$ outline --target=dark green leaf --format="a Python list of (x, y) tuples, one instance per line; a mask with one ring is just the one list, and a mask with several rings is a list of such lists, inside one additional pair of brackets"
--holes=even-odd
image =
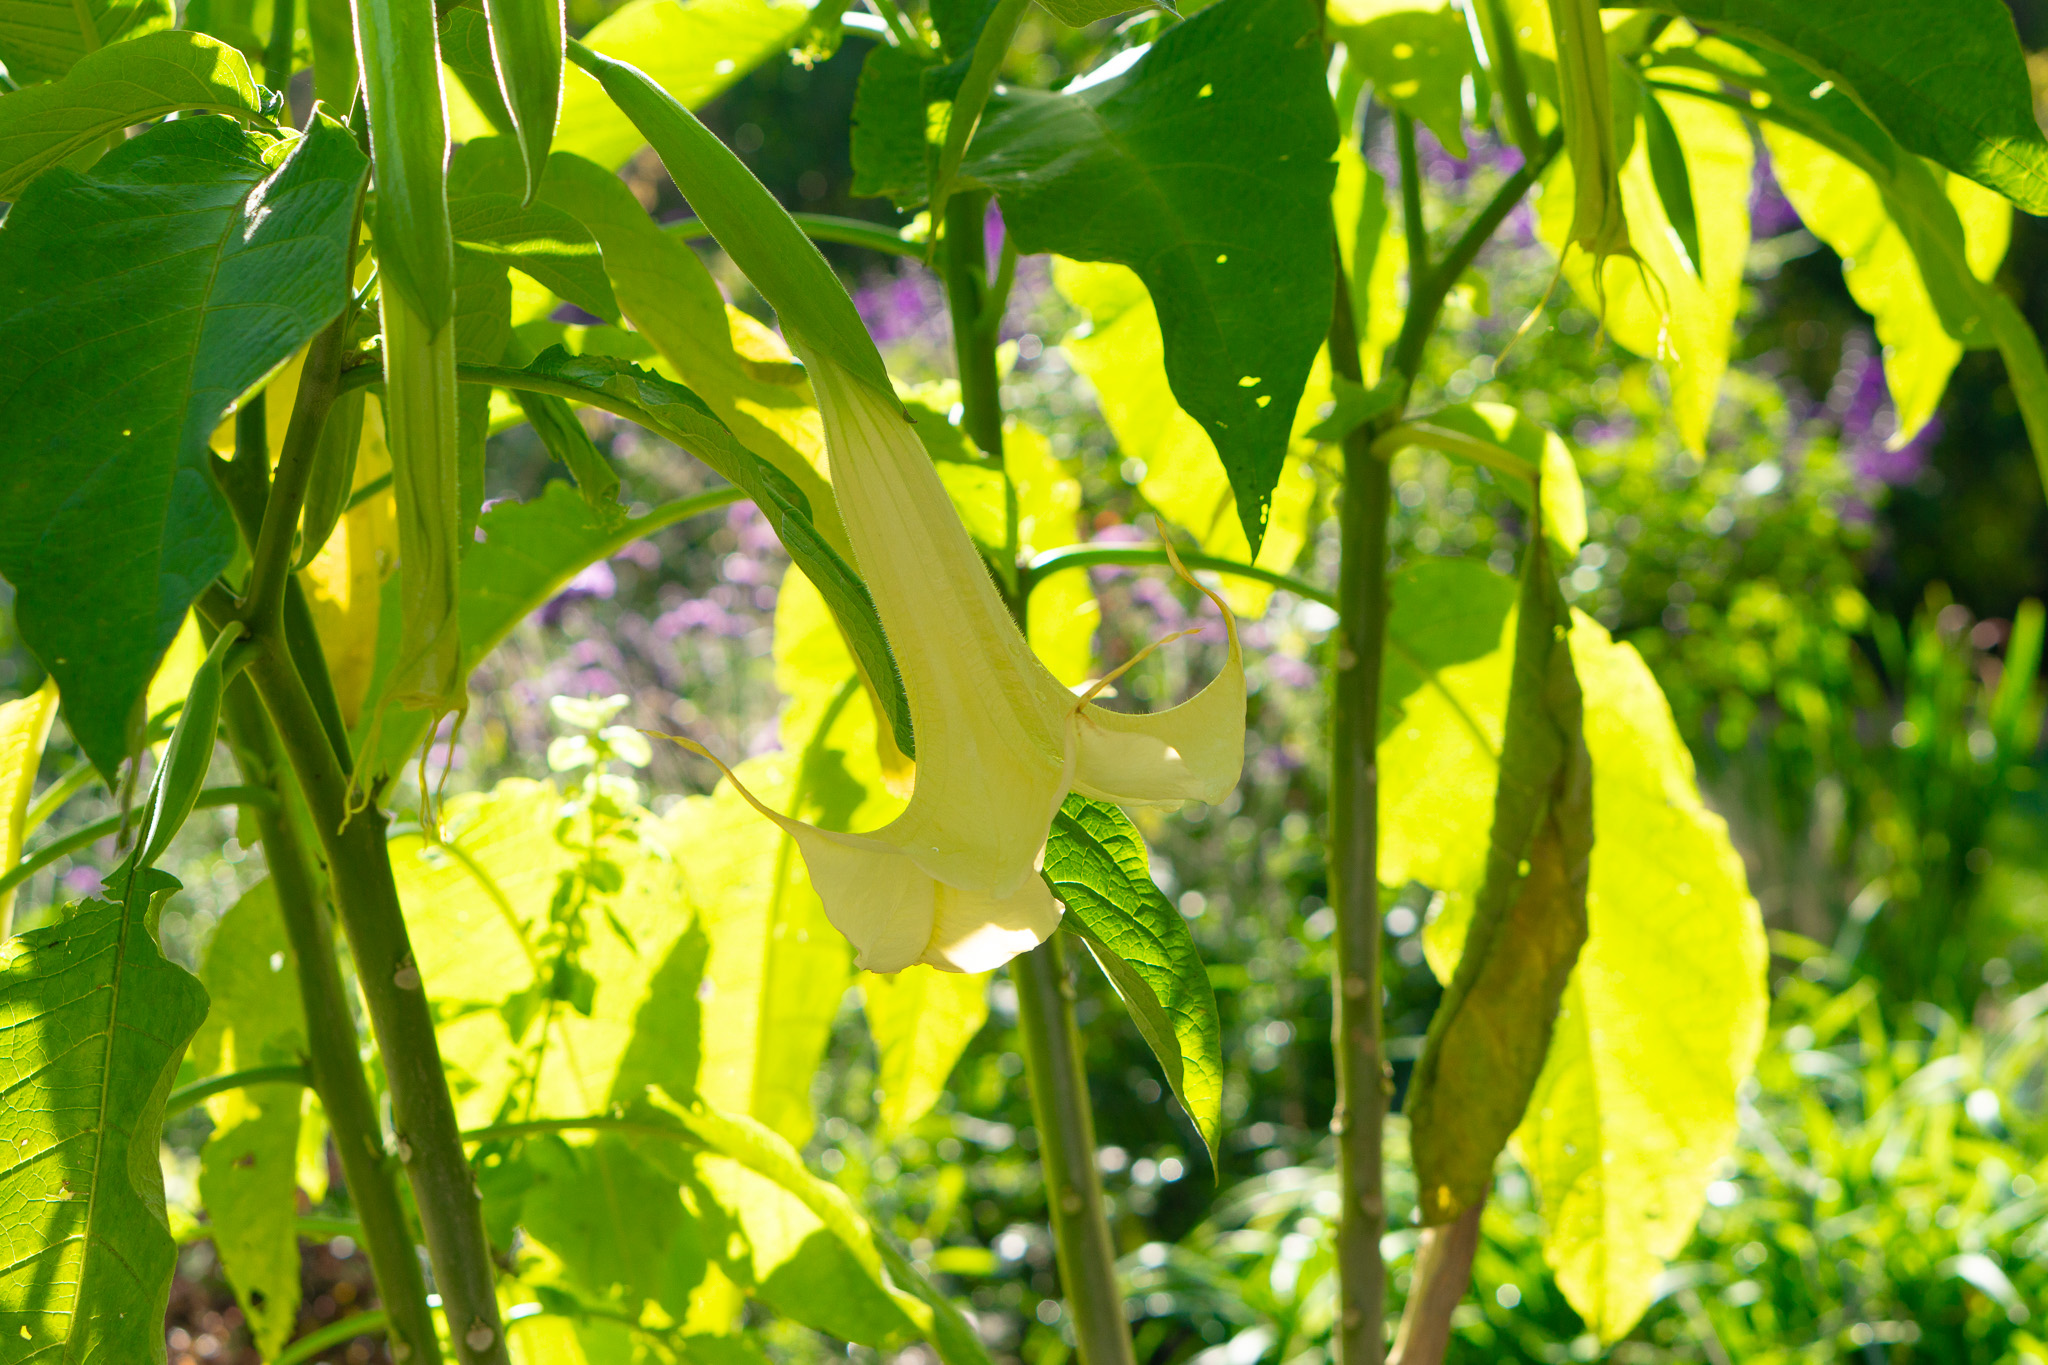
[(1374, 99), (1422, 121), (1448, 150), (1462, 159), (1467, 153), (1462, 134), (1464, 80), (1477, 68), (1464, 16), (1458, 9), (1447, 7), (1434, 10), (1404, 9), (1381, 15), (1361, 25), (1339, 29), (1349, 58), (1372, 83)]
[(450, 198), (449, 219), (456, 243), (465, 252), (504, 261), (576, 306), (611, 323), (619, 321), (619, 312), (597, 242), (572, 213), (547, 203), (522, 204), (515, 196), (479, 192)]
[(0, 7), (0, 60), (17, 83), (25, 84), (61, 77), (90, 52), (171, 24), (174, 10), (169, 0), (9, 0)]
[(206, 468), (208, 436), (229, 407), (336, 315), (346, 301), (348, 237), (365, 165), (352, 137), (324, 118), (304, 137), (279, 141), (244, 132), (223, 116), (201, 116), (159, 126), (112, 151), (86, 176), (55, 168), (31, 185), (0, 228), (0, 417), (14, 451), (0, 480), (0, 568), (17, 590), (16, 612), (25, 639), (60, 682), (68, 724), (94, 762), (110, 775), (138, 735), (145, 688), (192, 601), (234, 553), (235, 528)]
[[(1152, 7), (1152, 0), (1135, 3), (1131, 0), (1039, 0), (1044, 8), (1063, 23), (1076, 28), (1083, 27), (1112, 16)], [(1158, 7), (1176, 12), (1171, 4), (1161, 0)]]
[(1329, 205), (1337, 131), (1324, 75), (1318, 11), (1305, 0), (1223, 0), (1166, 33), (1129, 72), (1074, 95), (1012, 90), (990, 102), (961, 177), (995, 190), (1020, 250), (1126, 264), (1140, 275), (1153, 298), (1165, 343), (1167, 374), (1177, 401), (1208, 432), (1225, 466), (1253, 553), (1262, 539), (1300, 396), (1330, 320), (1334, 282)]
[(928, 120), (924, 81), (934, 64), (907, 47), (879, 44), (872, 48), (863, 62), (852, 115), (851, 154), (855, 177), (851, 192), (861, 197), (888, 197), (901, 209), (923, 202), (927, 193)]
[[(199, 1192), (207, 1213), (213, 1244), (250, 1326), (252, 1339), (266, 1359), (274, 1356), (296, 1327), (300, 1292), (295, 1200), (302, 1089), (299, 1085), (265, 1085), (226, 1092), (207, 1101), (215, 1126), (201, 1153)], [(264, 1065), (298, 1063), (305, 1051), (305, 1029), (292, 954), (272, 883), (266, 879), (250, 889), (221, 919), (211, 939), (202, 977), (212, 1008), (190, 1051), (202, 1077)]]
[(1795, 59), (1814, 74), (1814, 82), (1846, 92), (1905, 148), (2001, 192), (2032, 214), (2048, 213), (2048, 142), (2035, 120), (2026, 60), (2010, 13), (2000, 0), (1950, 0), (1937, 4), (1900, 4), (1893, 0), (1669, 0), (1654, 6), (1718, 31), (1747, 36)]
[(0, 100), (0, 200), (13, 199), (30, 179), (79, 150), (115, 132), (179, 110), (211, 111), (252, 119), (265, 113), (266, 95), (254, 82), (242, 54), (211, 38), (191, 32), (164, 31), (91, 53), (57, 83), (30, 87)]
[(1369, 389), (1354, 381), (1335, 375), (1332, 382), (1333, 407), (1330, 413), (1303, 434), (1315, 440), (1332, 443), (1340, 442), (1354, 430), (1393, 408), (1402, 398), (1403, 383), (1396, 377), (1390, 377)]
[(1212, 986), (1185, 920), (1151, 880), (1145, 847), (1136, 830), (1116, 807), (1071, 793), (1055, 817), (1044, 853), (1044, 874), (1066, 908), (1065, 923), (1082, 936), (1124, 1000), (1138, 1028), (1159, 1061), (1172, 1090), (1202, 1136), (1215, 1167), (1220, 1135), (1223, 1072), (1220, 1028)]
[(1658, 196), (1686, 263), (1696, 277), (1700, 274), (1702, 257), (1697, 210), (1683, 146), (1671, 120), (1654, 92), (1644, 92), (1639, 105), (1642, 117), (1649, 165)]
[(565, 60), (565, 12), (563, 0), (484, 0), (499, 86), (522, 151), (526, 175), (524, 200), (530, 203), (538, 189), (560, 111)]
[(20, 935), (0, 949), (0, 1094), (0, 1238), (9, 1252), (0, 1275), (0, 1334), (11, 1360), (146, 1361), (162, 1357), (164, 1315), (178, 1251), (166, 1223), (159, 1151), (164, 1105), (185, 1047), (207, 1014), (206, 992), (190, 974), (164, 958), (153, 936), (157, 909), (178, 882), (152, 870), (126, 886), (122, 904), (88, 900), (56, 924)]
[(1485, 871), (1457, 969), (1432, 1020), (1407, 1101), (1420, 1205), (1426, 1223), (1449, 1223), (1491, 1189), (1493, 1163), (1518, 1125), (1543, 1067), (1565, 985), (1587, 935), (1587, 887), (1593, 838), (1590, 765), (1583, 733), (1583, 704), (1567, 638), (1571, 619), (1542, 535), (1526, 551), (1514, 653)]

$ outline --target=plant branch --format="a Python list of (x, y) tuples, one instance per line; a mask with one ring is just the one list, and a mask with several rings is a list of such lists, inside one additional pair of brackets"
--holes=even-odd
[(1441, 1365), (1450, 1338), (1453, 1313), (1469, 1287), (1484, 1200), (1475, 1201), (1452, 1224), (1424, 1228), (1419, 1241), (1406, 1305), (1388, 1365)]
[(1526, 158), (1534, 158), (1540, 145), (1540, 138), (1535, 125), (1526, 81), (1505, 0), (1474, 0), (1473, 12), (1477, 17), (1490, 76), (1503, 104), (1504, 114), (1512, 140)]
[[(302, 833), (303, 810), (296, 805), (276, 736), (252, 686), (239, 679), (224, 696), (223, 717), (238, 764), (248, 777), (267, 786), (271, 801), (253, 810), (278, 906), (292, 949), (306, 1030), (307, 1059), (299, 1074), (316, 1092), (333, 1133), (347, 1189), (362, 1227), (357, 1236), (367, 1250), (382, 1303), (395, 1317), (397, 1339), (413, 1348), (408, 1365), (432, 1365), (442, 1359), (424, 1279), (380, 1128), (377, 1107), (358, 1050), (357, 1027), (344, 981), (320, 879)], [(179, 1091), (172, 1102), (210, 1085), (225, 1087), (227, 1076)]]
[(1018, 996), (1018, 1019), (1035, 1122), (1040, 1138), (1040, 1158), (1061, 1281), (1082, 1365), (1132, 1365), (1134, 1358), (1115, 1267), (1115, 1250), (1104, 1213), (1093, 1120), (1063, 945), (1063, 935), (1055, 934), (1037, 948), (1014, 959), (1010, 967)]
[(990, 293), (983, 226), (990, 197), (984, 190), (955, 194), (945, 209), (943, 267), (947, 296), (952, 306), (953, 339), (963, 412), (962, 428), (984, 454), (999, 463), (1003, 455), (1001, 402), (993, 336), (982, 324)]
[(292, 1084), (306, 1087), (312, 1084), (309, 1069), (299, 1062), (250, 1068), (216, 1075), (175, 1090), (167, 1098), (164, 1112), (166, 1120), (217, 1095), (239, 1089), (269, 1084)]
[[(1336, 600), (1339, 622), (1331, 641), (1332, 710), (1330, 816), (1327, 860), (1331, 907), (1336, 913), (1333, 1013), (1336, 1098), (1330, 1126), (1338, 1148), (1341, 1203), (1337, 1243), (1339, 1314), (1335, 1332), (1337, 1365), (1379, 1365), (1384, 1350), (1385, 1270), (1380, 1245), (1384, 1222), (1382, 1134), (1387, 1097), (1381, 1018), (1377, 738), (1386, 611), (1387, 526), (1391, 494), (1388, 464), (1372, 456), (1372, 444), (1384, 428), (1400, 420), (1397, 408), (1350, 432), (1340, 445), (1345, 478), (1339, 510), (1340, 556)], [(1339, 259), (1329, 344), (1333, 373), (1361, 383), (1361, 364), (1348, 281)], [(1411, 317), (1417, 295), (1411, 285)]]
[[(1139, 544), (1112, 546), (1080, 545), (1042, 553), (1020, 569), (1021, 591), (1028, 596), (1045, 578), (1058, 571), (1095, 566), (1171, 566), (1171, 561), (1163, 548)], [(1261, 582), (1322, 604), (1335, 606), (1333, 593), (1310, 583), (1278, 572), (1214, 556), (1194, 552), (1176, 551), (1181, 563), (1190, 569), (1201, 569)]]
[(1425, 275), (1411, 273), (1409, 302), (1401, 331), (1389, 354), (1391, 367), (1411, 382), (1419, 370), (1422, 352), (1433, 332), (1445, 297), (1508, 215), (1541, 176), (1563, 146), (1562, 128), (1555, 130), (1499, 188), (1487, 204), (1479, 210), (1436, 267)]
[(339, 1345), (360, 1336), (386, 1332), (389, 1319), (387, 1311), (381, 1307), (346, 1317), (316, 1329), (285, 1347), (275, 1358), (271, 1365), (301, 1365), (331, 1347)]
[(275, 634), (265, 636), (248, 672), (302, 790), (328, 864), (331, 886), (387, 1076), (397, 1148), (407, 1172), (459, 1359), (466, 1365), (504, 1365), (508, 1360), (495, 1294), (492, 1258), (436, 1040), (433, 1019), (407, 933), (385, 842), (385, 815), (373, 807), (351, 810), (348, 769), (333, 747), (288, 646)]
[(1396, 143), (1398, 152), (1404, 235), (1408, 252), (1410, 280), (1426, 278), (1430, 275), (1428, 236), (1423, 211), (1421, 179), (1414, 121), (1410, 114), (1397, 110), (1395, 114)]
[(244, 619), (255, 635), (271, 629), (281, 616), (302, 506), (328, 414), (337, 396), (349, 314), (346, 309), (311, 342), (302, 369), (293, 411), (265, 505), (260, 529), (252, 548), (252, 563), (244, 605)]
[(495, 1124), (462, 1131), (461, 1138), (465, 1144), (486, 1143), (521, 1137), (567, 1132), (596, 1131), (614, 1132), (675, 1142), (699, 1148), (703, 1145), (697, 1137), (679, 1124), (606, 1115), (591, 1115), (571, 1118), (544, 1118)]

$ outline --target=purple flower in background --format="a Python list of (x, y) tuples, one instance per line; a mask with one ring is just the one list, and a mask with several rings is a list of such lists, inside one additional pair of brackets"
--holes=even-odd
[(660, 637), (671, 640), (685, 634), (701, 633), (723, 638), (737, 638), (745, 635), (753, 626), (745, 617), (733, 614), (720, 604), (707, 598), (695, 598), (682, 603), (658, 617), (654, 623), (654, 630)]
[(934, 343), (944, 339), (938, 334), (945, 326), (945, 302), (937, 278), (922, 269), (908, 269), (901, 272), (876, 272), (852, 296), (862, 321), (878, 344), (888, 345), (932, 335)]
[(1749, 209), (1754, 237), (1761, 239), (1777, 236), (1801, 227), (1801, 221), (1779, 186), (1772, 171), (1768, 152), (1760, 148), (1755, 161)]
[(551, 627), (559, 625), (568, 607), (577, 602), (592, 599), (610, 600), (616, 591), (616, 578), (608, 562), (600, 560), (582, 570), (540, 608), (537, 616), (542, 626)]
[(78, 897), (87, 898), (99, 895), (105, 885), (101, 873), (90, 866), (78, 866), (70, 869), (61, 876), (60, 883), (65, 892)]
[(1868, 334), (1857, 333), (1844, 340), (1842, 362), (1827, 397), (1826, 407), (1839, 423), (1841, 445), (1859, 479), (1892, 487), (1912, 483), (1926, 467), (1929, 452), (1942, 431), (1939, 417), (1929, 421), (1912, 439), (1894, 448), (1890, 444), (1898, 431), (1898, 422), (1881, 361)]
[(992, 197), (987, 208), (983, 228), (986, 259), (992, 262), (999, 260), (1005, 238), (1005, 226), (997, 203)]
[(771, 526), (751, 501), (733, 504), (727, 511), (727, 525), (734, 533), (741, 553), (754, 556), (780, 556), (783, 552), (781, 543)]

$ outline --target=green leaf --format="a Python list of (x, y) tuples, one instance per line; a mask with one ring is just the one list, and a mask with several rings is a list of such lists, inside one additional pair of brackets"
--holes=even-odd
[(153, 936), (157, 909), (178, 883), (166, 874), (150, 871), (125, 886), (124, 902), (86, 901), (58, 923), (20, 935), (0, 947), (0, 1091), (9, 1097), (0, 1115), (0, 1233), (8, 1252), (0, 1278), (0, 1334), (13, 1360), (142, 1361), (162, 1358), (164, 1315), (178, 1251), (165, 1219), (159, 1148), (164, 1105), (186, 1045), (206, 1015), (206, 992), (192, 976), (163, 957)]
[[(522, 148), (518, 145), (513, 117), (506, 107), (498, 81), (488, 20), (479, 9), (457, 5), (443, 17), (440, 36), (442, 61), (457, 77), (463, 89), (492, 128), (513, 141), (511, 148), (523, 189), (525, 171)], [(462, 148), (457, 148), (456, 158), (462, 157)]]
[(1305, 434), (1318, 441), (1335, 444), (1366, 423), (1392, 409), (1401, 399), (1401, 385), (1398, 380), (1384, 380), (1370, 388), (1339, 376), (1332, 383), (1333, 406), (1329, 415), (1310, 427)]
[(925, 79), (936, 68), (933, 60), (908, 47), (880, 43), (872, 47), (863, 61), (852, 114), (851, 159), (855, 175), (851, 193), (865, 197), (888, 197), (900, 210), (923, 202), (928, 194), (928, 121)]
[[(1738, 1089), (1761, 1041), (1766, 1005), (1763, 927), (1724, 823), (1704, 806), (1668, 706), (1639, 656), (1580, 615), (1571, 632), (1572, 658), (1584, 695), (1584, 735), (1592, 763), (1594, 845), (1587, 896), (1589, 934), (1564, 995), (1549, 1055), (1515, 1141), (1539, 1188), (1548, 1229), (1544, 1252), (1571, 1304), (1605, 1340), (1625, 1334), (1649, 1303), (1653, 1282), (1690, 1234), (1716, 1167), (1735, 1137)], [(1475, 894), (1484, 883), (1489, 810), (1471, 797), (1497, 785), (1516, 618), (1514, 585), (1475, 562), (1435, 558), (1395, 575), (1379, 750), (1383, 825), (1380, 876), (1389, 885), (1414, 879), (1445, 892), (1444, 907), (1424, 936), (1438, 979), (1452, 980)]]
[(796, 349), (811, 348), (836, 360), (846, 371), (891, 399), (895, 394), (880, 356), (843, 285), (812, 241), (734, 153), (724, 146), (685, 106), (642, 71), (572, 43), (571, 58), (602, 82), (605, 91), (654, 147), (679, 189), (719, 244), (777, 314), (785, 334)]
[(903, 1133), (936, 1104), (956, 1063), (987, 1019), (987, 976), (944, 972), (919, 964), (887, 977), (865, 972), (860, 979), (865, 1013), (878, 1056), (876, 1088), (879, 1093), (879, 1132), (892, 1135)]
[[(763, 63), (796, 46), (815, 21), (810, 5), (791, 0), (630, 0), (582, 36), (589, 49), (635, 67), (689, 109), (702, 107)], [(583, 71), (572, 70), (567, 74), (555, 149), (579, 154), (613, 171), (621, 167), (651, 138)]]
[(687, 1317), (690, 1291), (702, 1280), (707, 1260), (696, 1219), (685, 1211), (675, 1180), (637, 1153), (630, 1143), (607, 1133), (589, 1145), (575, 1146), (552, 1136), (526, 1145), (519, 1158), (527, 1185), (520, 1199), (520, 1227), (563, 1261), (569, 1283), (601, 1302), (613, 1300), (637, 1317), (644, 1302), (658, 1302), (677, 1321)]
[(168, 0), (10, 0), (0, 8), (0, 60), (16, 83), (24, 84), (60, 78), (90, 52), (170, 26), (174, 9)]
[(1136, 830), (1115, 806), (1071, 793), (1055, 816), (1044, 855), (1044, 875), (1066, 908), (1065, 923), (1083, 938), (1129, 1008), (1132, 1019), (1159, 1061), (1171, 1089), (1201, 1134), (1215, 1167), (1220, 1136), (1223, 1072), (1220, 1028), (1212, 986), (1185, 920), (1151, 880), (1145, 847)]
[(526, 172), (525, 201), (531, 203), (540, 182), (561, 109), (566, 47), (566, 15), (563, 0), (484, 0), (494, 61), (501, 93), (519, 142)]
[(1752, 38), (1793, 59), (1852, 98), (1906, 149), (2001, 192), (2030, 213), (2048, 213), (2048, 143), (2035, 120), (2030, 80), (2013, 19), (2001, 0), (1957, 0), (1937, 5), (1898, 4), (1888, 0), (1840, 0), (1822, 5), (1795, 0), (1685, 0), (1653, 6), (1713, 29)]
[(0, 100), (0, 200), (16, 199), (22, 186), (42, 171), (115, 132), (176, 111), (206, 111), (253, 119), (267, 114), (266, 101), (239, 52), (202, 34), (165, 30), (89, 54), (56, 83), (26, 88)]
[(1697, 278), (1702, 252), (1697, 207), (1683, 145), (1670, 116), (1654, 92), (1644, 92), (1639, 104), (1649, 167), (1662, 210), (1683, 255), (1683, 262)]
[(1464, 96), (1461, 87), (1476, 65), (1465, 19), (1460, 11), (1448, 8), (1395, 10), (1358, 25), (1337, 27), (1349, 58), (1372, 83), (1375, 101), (1408, 113), (1425, 124), (1452, 155), (1462, 158), (1468, 155), (1462, 133)]
[(706, 1186), (731, 1213), (744, 1240), (742, 1252), (729, 1258), (729, 1272), (781, 1313), (824, 1332), (876, 1347), (898, 1347), (916, 1335), (933, 1336), (931, 1308), (889, 1283), (873, 1229), (843, 1189), (809, 1173), (794, 1146), (760, 1123), (701, 1103), (678, 1104), (656, 1094), (655, 1103), (714, 1154), (697, 1160)]
[(209, 434), (232, 405), (313, 336), (347, 302), (347, 243), (365, 163), (348, 132), (323, 118), (303, 137), (278, 141), (242, 131), (223, 116), (197, 116), (158, 126), (105, 155), (88, 176), (52, 168), (25, 190), (0, 229), (0, 403), (14, 454), (0, 478), (0, 570), (16, 588), (16, 613), (24, 638), (60, 682), (68, 724), (87, 754), (108, 775), (137, 741), (147, 683), (201, 588), (229, 563), (237, 537), (207, 467)]
[[(1887, 214), (1910, 251), (1928, 301), (1948, 336), (1966, 346), (1996, 345), (2002, 354), (2044, 483), (2048, 483), (2048, 373), (2037, 337), (2003, 293), (1986, 283), (2002, 256), (2010, 227), (1986, 196), (1942, 181), (1923, 160), (1907, 152), (1841, 91), (1821, 84), (1801, 94), (1797, 85), (1805, 73), (1787, 58), (1709, 38), (1692, 47), (1659, 54), (1661, 61), (1691, 69), (1679, 73), (1706, 87), (1699, 99), (1715, 98), (1712, 82), (1722, 81), (1754, 90), (1764, 102), (1745, 102), (1768, 127), (1780, 127), (1811, 140), (1864, 173), (1878, 187)], [(1898, 373), (1902, 420), (1938, 401), (1944, 349), (1937, 338), (1919, 336), (1903, 323), (1891, 339), (1912, 343), (1913, 354), (1902, 356)], [(1865, 285), (1874, 304), (1883, 284), (1886, 311), (1918, 304), (1909, 281), (1881, 278)]]
[[(298, 1150), (303, 1089), (296, 1085), (266, 1085), (225, 1092), (206, 1101), (215, 1128), (201, 1152), (199, 1191), (214, 1246), (263, 1357), (274, 1357), (295, 1330), (300, 1298), (300, 1254), (295, 1224)], [(201, 1076), (300, 1060), (306, 1049), (304, 1021), (292, 955), (272, 883), (266, 879), (247, 891), (215, 927), (201, 977), (213, 1005), (190, 1050)]]
[(451, 228), (458, 246), (465, 251), (505, 262), (583, 310), (616, 324), (619, 312), (597, 243), (574, 215), (548, 203), (524, 204), (511, 195), (481, 193), (451, 197), (449, 204)]
[(1593, 837), (1590, 765), (1582, 729), (1582, 699), (1567, 639), (1570, 615), (1541, 536), (1526, 551), (1485, 870), (1455, 972), (1433, 1016), (1406, 1102), (1420, 1207), (1426, 1224), (1450, 1223), (1490, 1192), (1495, 1161), (1520, 1122), (1545, 1063), (1563, 990), (1587, 934), (1587, 880)]
[(1173, 394), (1212, 440), (1227, 471), (1249, 547), (1255, 554), (1263, 537), (1300, 397), (1330, 321), (1334, 284), (1329, 205), (1337, 132), (1323, 72), (1318, 12), (1303, 0), (1222, 0), (1163, 35), (1128, 72), (1075, 94), (1012, 90), (990, 101), (961, 177), (995, 191), (1020, 251), (1123, 264), (1139, 273), (1156, 306)]
[(1151, 0), (1039, 0), (1043, 7), (1051, 14), (1069, 27), (1082, 28), (1101, 20), (1113, 16), (1156, 7), (1177, 13), (1172, 4), (1162, 0), (1155, 6)]
[(1702, 451), (1728, 357), (1750, 239), (1747, 205), (1753, 170), (1753, 140), (1739, 115), (1723, 106), (1685, 98), (1671, 98), (1657, 108), (1667, 117), (1681, 150), (1694, 199), (1716, 207), (1698, 223), (1698, 255), (1681, 246), (1682, 234), (1667, 216), (1653, 163), (1653, 139), (1646, 130), (1642, 106), (1650, 102), (1634, 82), (1616, 74), (1617, 105), (1634, 106), (1632, 145), (1619, 173), (1621, 200), (1636, 258), (1613, 256), (1597, 268), (1587, 252), (1565, 250), (1572, 217), (1574, 167), (1560, 157), (1546, 177), (1538, 208), (1540, 233), (1563, 258), (1563, 273), (1589, 308), (1601, 309), (1605, 327), (1616, 342), (1639, 355), (1662, 362), (1671, 381), (1673, 417), (1681, 440), (1692, 450)]

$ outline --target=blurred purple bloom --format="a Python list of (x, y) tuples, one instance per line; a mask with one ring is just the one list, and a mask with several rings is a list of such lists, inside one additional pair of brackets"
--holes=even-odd
[(1752, 191), (1749, 206), (1753, 236), (1759, 239), (1777, 236), (1801, 227), (1801, 221), (1779, 186), (1772, 171), (1768, 152), (1759, 148), (1754, 166)]
[(938, 282), (928, 271), (908, 270), (898, 273), (875, 273), (854, 295), (854, 301), (865, 325), (878, 344), (887, 345), (904, 341), (945, 326), (945, 302)]
[(751, 501), (733, 504), (727, 511), (727, 525), (734, 533), (741, 553), (756, 556), (779, 555), (783, 553), (781, 544), (772, 527)]
[(543, 605), (537, 614), (540, 624), (547, 627), (558, 626), (568, 607), (576, 602), (592, 599), (611, 599), (616, 591), (616, 578), (607, 561), (600, 560), (590, 565), (576, 575), (556, 594)]
[(90, 866), (76, 866), (64, 873), (60, 879), (61, 885), (66, 892), (79, 897), (91, 897), (99, 895), (104, 885), (104, 880), (100, 872)]

